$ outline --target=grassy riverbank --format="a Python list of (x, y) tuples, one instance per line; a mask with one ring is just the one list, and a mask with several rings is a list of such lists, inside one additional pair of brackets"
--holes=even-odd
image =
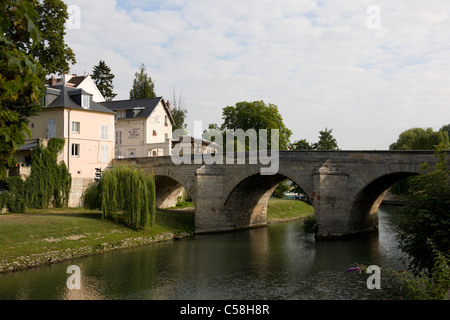
[[(0, 215), (0, 272), (15, 270), (61, 261), (77, 257), (91, 255), (134, 246), (173, 239), (173, 235), (185, 235), (194, 232), (194, 217), (193, 208), (186, 208), (175, 210), (158, 210), (156, 216), (156, 225), (146, 230), (134, 230), (107, 220), (102, 220), (101, 211), (91, 211), (80, 208), (50, 209), (44, 210), (29, 210), (24, 214), (6, 214)], [(291, 220), (304, 217), (312, 213), (312, 207), (298, 200), (292, 200), (270, 199), (268, 209), (268, 223)]]

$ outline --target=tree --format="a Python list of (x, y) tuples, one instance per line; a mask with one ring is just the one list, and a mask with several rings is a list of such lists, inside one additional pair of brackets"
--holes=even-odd
[(99, 90), (103, 96), (107, 101), (111, 101), (117, 94), (113, 93), (113, 80), (115, 76), (111, 73), (111, 69), (106, 65), (105, 61), (101, 60), (97, 66), (94, 66), (93, 72), (91, 77), (94, 81)]
[[(57, 73), (61, 74), (68, 73), (70, 69), (68, 64), (76, 62), (74, 52), (64, 43), (65, 29), (65, 23), (68, 18), (67, 5), (61, 0), (30, 0), (26, 1), (22, 0), (4, 0), (0, 9), (1, 19), (7, 23), (2, 23), (2, 29), (4, 36), (15, 44), (17, 49), (28, 55), (42, 66), (47, 74)], [(26, 12), (25, 21), (20, 19), (23, 13), (18, 13), (24, 5), (31, 9), (34, 13)], [(20, 25), (10, 23), (14, 21)], [(15, 16), (17, 12), (20, 16)], [(39, 38), (35, 36), (39, 33)]]
[(446, 132), (450, 140), (450, 124), (446, 124), (448, 125), (444, 125), (440, 130), (440, 131), (445, 132)]
[(41, 109), (44, 89), (43, 80), (45, 73), (40, 63), (29, 53), (23, 50), (29, 45), (32, 49), (41, 42), (41, 35), (36, 26), (38, 16), (32, 3), (28, 1), (10, 1), (2, 1), (2, 6), (0, 10), (0, 176), (5, 176), (7, 167), (13, 164), (15, 160), (14, 155), (19, 146), (24, 143), (25, 133), (31, 135), (27, 126), (29, 117), (37, 115)]
[[(442, 144), (446, 148), (450, 148), (448, 133), (445, 131), (446, 125), (441, 130), (435, 131), (431, 128), (413, 128), (406, 130), (400, 134), (396, 142), (390, 145), (389, 150), (434, 150), (438, 145)], [(390, 190), (391, 193), (396, 194), (406, 194), (411, 185), (412, 178), (406, 178), (395, 184)]]
[(75, 63), (75, 56), (73, 52), (64, 42), (65, 28), (64, 24), (68, 16), (67, 7), (62, 0), (3, 0), (0, 9), (0, 124), (0, 176), (5, 175), (7, 167), (15, 163), (14, 155), (19, 146), (24, 144), (25, 134), (31, 135), (27, 127), (29, 118), (38, 114), (42, 107), (44, 88), (44, 82), (46, 74), (57, 73), (63, 74), (69, 71), (69, 63)]
[(429, 240), (433, 243), (437, 250), (446, 253), (450, 251), (450, 169), (447, 164), (446, 159), (447, 154), (444, 150), (444, 146), (440, 145), (435, 153), (438, 158), (438, 162), (433, 170), (427, 165), (424, 166), (424, 174), (411, 179), (411, 186), (408, 193), (405, 197), (401, 218), (398, 222), (400, 247), (412, 258), (411, 265), (417, 268), (427, 268), (431, 270), (433, 266), (433, 260), (432, 251), (428, 244)]
[(319, 139), (317, 143), (310, 143), (305, 139), (298, 140), (291, 144), (290, 147), (291, 150), (319, 150), (323, 151), (328, 150), (338, 150), (338, 145), (336, 140), (332, 134), (332, 129), (328, 130), (326, 127), (325, 130), (319, 132)]
[(31, 53), (41, 64), (48, 74), (56, 73), (63, 74), (70, 72), (70, 63), (75, 64), (76, 62), (75, 55), (71, 48), (64, 42), (65, 30), (65, 24), (68, 17), (67, 5), (61, 0), (42, 0), (44, 1), (32, 0), (38, 14), (37, 26), (42, 33), (41, 41), (36, 46), (32, 47)]
[(104, 174), (101, 179), (102, 186), (101, 190), (102, 194), (102, 206), (103, 218), (109, 217), (118, 222), (118, 214), (121, 213), (125, 224), (134, 228), (146, 228), (154, 225), (156, 208), (155, 179), (153, 174), (148, 174), (142, 169), (135, 166), (118, 166), (104, 172)]
[(319, 141), (312, 146), (316, 150), (338, 150), (338, 145), (336, 140), (333, 136), (332, 133), (332, 129), (328, 130), (329, 129), (325, 128), (325, 131), (320, 131), (319, 134)]
[(175, 92), (173, 92), (173, 102), (172, 104), (173, 106), (170, 111), (175, 123), (173, 126), (173, 131), (180, 129), (186, 129), (187, 125), (185, 122), (187, 115), (187, 111), (182, 105), (181, 92), (178, 99), (178, 102), (176, 98)]
[(250, 129), (254, 129), (258, 135), (260, 129), (267, 129), (268, 133), (267, 139), (268, 146), (266, 147), (270, 148), (271, 135), (270, 134), (270, 129), (279, 129), (279, 150), (288, 150), (289, 140), (293, 132), (286, 127), (276, 105), (272, 104), (267, 104), (262, 101), (258, 101), (248, 102), (244, 101), (235, 104), (235, 106), (228, 106), (223, 108), (222, 117), (224, 121), (221, 127), (222, 132), (228, 129), (236, 130), (239, 129), (246, 131)]
[(314, 150), (314, 146), (311, 144), (305, 139), (301, 139), (296, 141), (290, 145), (290, 150)]
[(135, 78), (133, 81), (133, 85), (130, 91), (130, 99), (136, 99), (155, 98), (156, 96), (154, 89), (154, 84), (152, 81), (151, 77), (147, 74), (145, 64), (144, 66), (143, 62), (139, 68), (139, 71), (135, 73)]
[(434, 150), (438, 145), (443, 144), (444, 148), (450, 148), (449, 137), (446, 131), (442, 130), (438, 131), (435, 131), (431, 128), (411, 128), (401, 133), (398, 138), (396, 142), (390, 145), (389, 150)]

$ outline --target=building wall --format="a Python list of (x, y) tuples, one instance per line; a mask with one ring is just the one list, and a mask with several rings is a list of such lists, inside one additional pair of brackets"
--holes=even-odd
[(116, 139), (116, 150), (115, 157), (120, 158), (159, 156), (171, 155), (171, 148), (170, 143), (172, 136), (172, 125), (161, 102), (160, 102), (151, 114), (149, 118), (145, 119), (118, 119), (116, 125), (116, 130), (121, 137)]
[[(95, 175), (95, 168), (100, 168), (105, 169), (114, 157), (114, 152), (115, 142), (114, 138), (115, 126), (114, 115), (96, 112), (89, 112), (81, 110), (70, 110), (70, 127), (68, 123), (69, 119), (69, 110), (65, 109), (65, 116), (66, 122), (65, 127), (70, 129), (65, 131), (64, 138), (66, 139), (65, 154), (66, 158), (65, 161), (70, 173), (72, 174), (72, 178), (93, 178)], [(77, 122), (80, 124), (79, 133), (72, 131), (72, 122)], [(78, 155), (72, 155), (72, 145), (79, 145)], [(104, 126), (104, 135), (102, 138), (102, 126)], [(102, 158), (102, 152), (104, 152), (104, 156)]]
[[(95, 174), (95, 168), (106, 168), (114, 157), (114, 152), (115, 142), (114, 138), (115, 126), (114, 115), (105, 113), (72, 109), (54, 108), (56, 109), (42, 110), (38, 116), (31, 118), (29, 126), (32, 134), (31, 138), (35, 139), (40, 138), (44, 139), (48, 138), (47, 131), (48, 119), (56, 119), (56, 137), (65, 139), (66, 141), (63, 152), (60, 156), (60, 160), (64, 160), (73, 179), (78, 178), (94, 178)], [(101, 125), (107, 126), (107, 135), (106, 139), (102, 139), (101, 134)], [(78, 155), (72, 155), (72, 144), (79, 144)], [(79, 133), (72, 131), (72, 122), (79, 122)], [(102, 146), (106, 157), (102, 160)], [(69, 114), (70, 116), (70, 125), (69, 122)]]
[(169, 118), (166, 111), (160, 101), (150, 116), (147, 120), (146, 125), (146, 144), (159, 143), (164, 143), (167, 139), (172, 140), (172, 126)]

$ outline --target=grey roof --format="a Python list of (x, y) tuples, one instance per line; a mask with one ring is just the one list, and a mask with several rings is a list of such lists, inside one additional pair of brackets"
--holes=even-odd
[(157, 97), (155, 98), (138, 99), (130, 100), (125, 100), (109, 101), (101, 102), (101, 105), (113, 111), (117, 112), (123, 110), (133, 110), (137, 112), (126, 112), (126, 116), (125, 119), (140, 118), (148, 118), (157, 106), (159, 102), (162, 102), (163, 106), (168, 114), (173, 125), (174, 121), (169, 111), (165, 102), (162, 97)]
[(65, 86), (61, 84), (47, 87), (47, 94), (58, 96), (48, 105), (44, 108), (58, 108), (62, 107), (89, 111), (93, 111), (113, 114), (116, 113), (98, 103), (94, 102), (91, 98), (90, 104), (90, 108), (88, 109), (83, 108), (74, 98), (76, 96), (81, 94), (93, 96), (82, 89), (79, 89)]

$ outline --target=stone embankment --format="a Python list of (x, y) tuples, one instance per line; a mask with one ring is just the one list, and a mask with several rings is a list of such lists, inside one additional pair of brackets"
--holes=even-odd
[(5, 272), (18, 271), (40, 266), (43, 266), (68, 261), (73, 259), (111, 252), (116, 250), (128, 248), (177, 239), (191, 235), (187, 233), (175, 236), (171, 233), (165, 233), (150, 237), (145, 237), (131, 238), (110, 243), (103, 243), (95, 245), (67, 249), (56, 251), (51, 251), (38, 254), (34, 254), (29, 256), (24, 256), (18, 257), (11, 261), (4, 260), (0, 261), (0, 273)]

